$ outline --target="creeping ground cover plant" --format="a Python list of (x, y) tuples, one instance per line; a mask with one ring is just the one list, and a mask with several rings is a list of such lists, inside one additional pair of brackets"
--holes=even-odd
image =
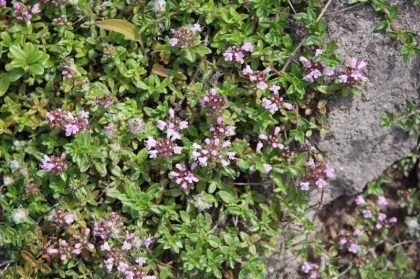
[[(104, 1), (72, 0), (0, 1), (0, 152), (1, 203), (0, 246), (6, 260), (2, 265), (2, 278), (264, 278), (266, 258), (278, 251), (279, 243), (294, 251), (296, 239), (312, 232), (315, 226), (305, 217), (309, 206), (309, 191), (322, 191), (334, 176), (334, 170), (310, 144), (312, 137), (325, 135), (327, 97), (334, 94), (358, 94), (368, 80), (364, 73), (367, 63), (360, 58), (342, 62), (334, 53), (337, 46), (324, 38), (326, 23), (322, 16), (331, 1), (279, 1), (129, 0)], [(343, 232), (342, 249), (358, 254), (356, 232)], [(386, 226), (393, 221), (374, 215), (379, 224)], [(303, 229), (298, 233), (291, 231), (290, 225), (300, 224)], [(304, 27), (304, 38), (295, 31), (299, 24)], [(314, 269), (308, 261), (303, 269), (308, 273)], [(305, 249), (295, 249), (301, 257), (306, 258)], [(335, 275), (335, 269), (325, 272)]]

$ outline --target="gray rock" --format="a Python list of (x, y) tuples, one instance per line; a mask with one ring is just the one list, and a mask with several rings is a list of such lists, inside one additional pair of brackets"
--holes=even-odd
[[(383, 131), (379, 124), (380, 117), (384, 115), (385, 111), (391, 111), (399, 115), (403, 113), (406, 98), (418, 102), (420, 90), (420, 56), (414, 57), (408, 63), (404, 62), (401, 53), (401, 45), (385, 34), (373, 32), (375, 27), (383, 18), (369, 6), (363, 6), (350, 11), (328, 18), (328, 32), (331, 39), (335, 39), (340, 47), (338, 55), (345, 60), (349, 60), (353, 57), (362, 58), (369, 63), (367, 73), (369, 81), (364, 91), (362, 98), (354, 97), (344, 98), (340, 96), (333, 97), (328, 103), (328, 124), (332, 134), (316, 144), (336, 171), (336, 179), (332, 181), (324, 196), (324, 204), (345, 194), (354, 194), (362, 191), (366, 183), (376, 178), (389, 166), (394, 162), (406, 156), (415, 146), (418, 138), (412, 137), (400, 130)], [(401, 26), (410, 30), (420, 31), (420, 6), (412, 6), (408, 3), (404, 2), (400, 9)]]

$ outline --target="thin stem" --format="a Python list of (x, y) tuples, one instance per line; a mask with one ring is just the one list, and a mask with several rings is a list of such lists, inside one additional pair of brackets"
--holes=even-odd
[(287, 0), (288, 3), (295, 15), (297, 13), (292, 4), (289, 0)]
[(337, 278), (339, 278), (343, 276), (350, 271), (353, 266), (350, 264), (346, 269), (337, 276)]
[(360, 4), (353, 5), (336, 11), (330, 12), (325, 14), (325, 16), (330, 16), (340, 13), (344, 12), (348, 10), (356, 8), (366, 4), (367, 3), (358, 3)]

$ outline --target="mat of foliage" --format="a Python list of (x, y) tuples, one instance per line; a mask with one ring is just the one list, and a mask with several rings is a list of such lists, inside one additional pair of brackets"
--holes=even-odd
[[(306, 141), (314, 135), (325, 135), (325, 113), (328, 94), (358, 94), (357, 87), (368, 80), (363, 73), (366, 62), (355, 59), (343, 63), (334, 55), (335, 43), (323, 40), (326, 23), (322, 17), (323, 1), (220, 0), (142, 1), (127, 0), (105, 1), (72, 0), (0, 1), (0, 171), (2, 179), (0, 241), (6, 260), (2, 265), (4, 278), (222, 278), (264, 278), (264, 258), (277, 249), (279, 240), (286, 246), (315, 228), (305, 217), (309, 191), (325, 187), (334, 172)], [(304, 223), (304, 231), (285, 234), (291, 223)], [(305, 26), (303, 38), (296, 35), (293, 22)], [(306, 258), (306, 251), (301, 249), (301, 257)]]

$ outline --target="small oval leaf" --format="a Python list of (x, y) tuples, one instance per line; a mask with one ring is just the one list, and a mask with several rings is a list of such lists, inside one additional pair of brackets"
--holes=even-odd
[(138, 41), (137, 29), (136, 26), (129, 22), (125, 20), (119, 19), (107, 19), (109, 20), (98, 21), (94, 24), (100, 28), (102, 28), (109, 31), (113, 31), (124, 35), (130, 39), (136, 41)]
[(36, 262), (35, 258), (28, 252), (24, 250), (22, 250), (21, 253), (21, 255), (24, 260), (32, 263), (33, 266)]
[(161, 65), (157, 63), (156, 62), (153, 66), (152, 71), (152, 73), (158, 75), (156, 76), (164, 77), (168, 77), (168, 72), (169, 74), (168, 70)]

